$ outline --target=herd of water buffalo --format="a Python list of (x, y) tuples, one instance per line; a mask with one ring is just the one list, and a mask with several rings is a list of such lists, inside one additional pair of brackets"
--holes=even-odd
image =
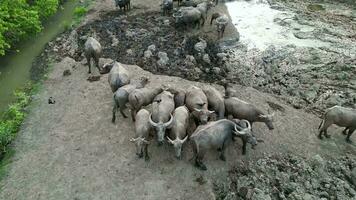
[[(175, 25), (178, 27), (200, 27), (204, 25), (208, 15), (208, 11), (217, 4), (218, 4), (218, 0), (214, 2), (209, 0), (208, 1), (204, 0), (178, 0), (178, 8), (173, 8), (173, 0), (162, 0), (161, 6), (163, 15), (168, 15), (173, 12), (172, 16), (174, 17), (175, 21)], [(223, 35), (229, 20), (228, 16), (222, 13), (212, 13), (210, 24), (212, 24), (215, 19), (216, 23), (218, 35), (220, 39)], [(126, 11), (130, 9), (131, 5), (130, 0), (115, 0), (115, 5), (120, 8), (120, 10)]]
[[(135, 128), (136, 136), (129, 139), (136, 145), (136, 154), (140, 157), (144, 156), (147, 161), (149, 157), (147, 149), (150, 142), (149, 137), (153, 131), (159, 145), (161, 145), (166, 141), (174, 146), (176, 158), (181, 158), (183, 144), (189, 139), (192, 145), (195, 159), (195, 165), (200, 169), (205, 170), (207, 169), (203, 162), (204, 155), (208, 149), (217, 149), (220, 153), (220, 159), (225, 160), (224, 152), (229, 143), (237, 137), (243, 141), (242, 154), (246, 154), (246, 146), (249, 142), (253, 147), (257, 144), (257, 140), (252, 131), (252, 126), (254, 122), (264, 122), (270, 130), (274, 129), (272, 122), (273, 114), (266, 114), (252, 104), (243, 101), (234, 96), (235, 92), (227, 83), (225, 86), (225, 91), (224, 95), (212, 86), (206, 86), (203, 88), (192, 86), (188, 88), (175, 88), (164, 86), (153, 88), (145, 87), (150, 78), (143, 76), (136, 80), (131, 80), (131, 76), (128, 70), (124, 66), (117, 62), (107, 63), (101, 69), (99, 66), (99, 60), (101, 53), (101, 46), (99, 42), (90, 36), (84, 46), (84, 54), (87, 60), (89, 67), (89, 73), (91, 73), (91, 59), (93, 59), (100, 73), (104, 74), (109, 73), (108, 79), (113, 95), (112, 123), (116, 121), (116, 113), (119, 110), (123, 117), (127, 118), (125, 111), (128, 106), (131, 111), (131, 117), (135, 124)], [(334, 106), (326, 111), (322, 122), (319, 127), (319, 138), (326, 137), (330, 137), (327, 133), (327, 129), (330, 125), (335, 124), (345, 128), (343, 133), (347, 135), (346, 141), (351, 142), (350, 137), (356, 128), (356, 110), (339, 106)], [(125, 9), (129, 9), (130, 0), (116, 0), (117, 5)], [(149, 111), (143, 107), (151, 105), (151, 110)], [(166, 5), (165, 2), (173, 2), (169, 0), (164, 0), (163, 7)], [(210, 5), (210, 3), (206, 3), (203, 5)], [(184, 9), (179, 11), (185, 13)]]

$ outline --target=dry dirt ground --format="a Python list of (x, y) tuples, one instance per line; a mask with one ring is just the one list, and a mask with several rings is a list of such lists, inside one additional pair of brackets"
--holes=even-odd
[[(248, 87), (234, 86), (239, 92), (237, 96), (246, 101), (251, 102), (265, 111), (269, 109), (275, 111), (275, 131), (269, 131), (265, 125), (257, 123), (254, 127), (258, 138), (264, 139), (265, 143), (260, 143), (255, 150), (249, 148), (246, 156), (241, 155), (241, 141), (238, 140), (226, 149), (227, 162), (220, 161), (215, 151), (209, 152), (205, 160), (209, 171), (203, 172), (193, 167), (192, 153), (189, 145), (185, 146), (183, 160), (176, 160), (173, 155), (173, 148), (167, 144), (159, 147), (153, 142), (149, 147), (150, 161), (146, 162), (136, 157), (134, 146), (128, 141), (134, 134), (134, 125), (130, 119), (125, 119), (118, 115), (116, 124), (111, 124), (112, 94), (107, 81), (107, 75), (103, 75), (98, 82), (87, 82), (87, 67), (81, 62), (76, 62), (70, 58), (65, 58), (59, 63), (55, 64), (40, 92), (35, 96), (28, 115), (13, 145), (16, 152), (7, 168), (7, 175), (1, 182), (0, 199), (12, 200), (23, 199), (77, 199), (196, 199), (216, 199), (212, 184), (217, 180), (225, 180), (231, 167), (238, 165), (242, 161), (251, 161), (275, 153), (292, 153), (307, 159), (317, 154), (323, 157), (334, 158), (347, 154), (356, 155), (355, 144), (347, 144), (340, 128), (334, 127), (329, 128), (332, 139), (319, 140), (316, 136), (320, 119), (315, 115), (290, 107), (272, 96)], [(168, 84), (174, 87), (186, 87), (193, 84), (204, 88), (206, 83), (191, 82), (181, 78), (152, 74), (134, 65), (126, 65), (134, 78), (144, 75), (149, 76), (151, 81), (147, 87), (157, 87), (163, 84)], [(113, 2), (109, 0), (96, 2), (84, 23), (94, 20), (107, 10), (114, 10)], [(145, 12), (149, 9), (158, 10), (157, 0), (148, 1), (133, 1), (133, 12)], [(69, 76), (63, 77), (62, 72), (69, 68), (73, 73)], [(51, 95), (57, 102), (53, 105), (46, 103)], [(221, 86), (213, 85), (223, 92)]]
[[(355, 146), (344, 143), (344, 136), (340, 134), (340, 129), (334, 127), (330, 128), (331, 139), (320, 141), (316, 136), (316, 128), (321, 120), (313, 115), (291, 108), (268, 95), (257, 91), (251, 88), (239, 88), (239, 97), (267, 110), (269, 105), (265, 101), (273, 102), (284, 108), (276, 111), (275, 125), (276, 129), (270, 133), (264, 124), (256, 124), (255, 128), (257, 137), (265, 139), (265, 143), (260, 143), (256, 150), (249, 149), (248, 156), (241, 156), (241, 142), (237, 141), (227, 149), (227, 162), (220, 161), (216, 152), (210, 152), (206, 160), (209, 171), (201, 172), (193, 166), (192, 157), (190, 146), (186, 146), (183, 160), (179, 161), (173, 157), (173, 149), (167, 145), (159, 147), (154, 143), (148, 148), (152, 159), (148, 162), (136, 158), (134, 146), (128, 141), (134, 134), (134, 127), (131, 119), (125, 119), (118, 115), (117, 124), (111, 124), (112, 95), (107, 82), (107, 75), (103, 75), (99, 81), (91, 83), (87, 81), (87, 67), (69, 58), (65, 58), (62, 62), (55, 65), (40, 93), (36, 97), (30, 108), (31, 112), (24, 124), (14, 145), (16, 152), (8, 169), (8, 175), (1, 183), (1, 190), (0, 199), (112, 199), (215, 199), (212, 189), (212, 180), (224, 177), (230, 167), (236, 164), (240, 159), (249, 160), (259, 157), (263, 157), (264, 153), (291, 152), (307, 157), (319, 154), (332, 157), (347, 153), (355, 154)], [(151, 81), (148, 87), (156, 87), (162, 84), (168, 84), (174, 87), (185, 87), (193, 84), (202, 87), (206, 84), (187, 81), (181, 78), (165, 76), (157, 76), (131, 65), (127, 67), (135, 78), (142, 75), (148, 75)], [(64, 70), (72, 68), (72, 75), (66, 77), (62, 76)], [(51, 96), (55, 98), (56, 104), (48, 104), (47, 99)], [(202, 176), (204, 181), (198, 181)]]

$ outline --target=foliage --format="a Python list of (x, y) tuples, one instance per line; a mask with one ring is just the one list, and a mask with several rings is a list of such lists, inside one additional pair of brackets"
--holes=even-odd
[(28, 38), (28, 37), (41, 31), (42, 27), (41, 21), (47, 18), (56, 12), (59, 2), (58, 0), (1, 0), (0, 3), (0, 55), (4, 55), (6, 50), (10, 48), (13, 44), (18, 42), (21, 40)]
[(11, 143), (15, 137), (26, 115), (25, 108), (30, 102), (30, 94), (32, 93), (32, 89), (33, 89), (32, 85), (28, 85), (25, 89), (18, 91), (15, 92), (16, 99), (15, 103), (11, 104), (8, 109), (4, 112), (2, 117), (0, 120), (0, 154), (2, 154), (7, 151), (6, 150), (7, 145)]
[(87, 8), (80, 6), (78, 7), (76, 7), (74, 11), (75, 16), (77, 17), (81, 17), (85, 15), (87, 11)]

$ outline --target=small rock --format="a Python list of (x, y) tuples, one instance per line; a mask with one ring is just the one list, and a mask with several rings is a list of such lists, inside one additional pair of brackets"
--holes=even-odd
[(48, 104), (55, 104), (56, 101), (52, 98), (54, 97), (49, 97), (48, 102)]
[(163, 24), (166, 26), (170, 26), (170, 22), (167, 18), (166, 21), (165, 19)]
[(130, 57), (134, 56), (134, 53), (132, 49), (128, 49), (126, 52), (127, 56), (131, 56)]
[(90, 82), (99, 81), (101, 76), (99, 75), (91, 75), (93, 76), (90, 76), (86, 79)]
[(194, 49), (198, 52), (196, 53), (200, 53), (203, 54), (204, 53), (207, 46), (207, 42), (205, 40), (201, 39), (200, 42), (199, 42), (194, 45)]
[(221, 73), (221, 69), (217, 67), (213, 67), (213, 72), (216, 74), (220, 74)]
[(148, 59), (153, 55), (151, 51), (150, 50), (146, 50), (144, 53), (144, 58), (147, 59)]
[(156, 47), (153, 43), (152, 45), (148, 46), (147, 50), (150, 50), (153, 54), (156, 50)]
[(163, 52), (158, 52), (159, 61), (158, 59), (157, 64), (160, 66), (166, 66), (168, 63), (169, 59), (167, 55), (167, 53)]
[(112, 38), (112, 42), (111, 46), (113, 47), (118, 46), (119, 42), (119, 40), (115, 37)]
[(71, 73), (70, 69), (67, 69), (63, 71), (63, 76), (67, 76), (71, 75)]
[(208, 54), (204, 54), (203, 59), (204, 62), (208, 64), (212, 63), (211, 62), (210, 58)]

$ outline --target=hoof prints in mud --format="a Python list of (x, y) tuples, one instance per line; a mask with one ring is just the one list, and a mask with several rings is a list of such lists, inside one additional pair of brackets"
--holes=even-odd
[[(136, 16), (123, 16), (118, 13), (112, 13), (102, 16), (101, 20), (90, 23), (78, 29), (78, 42), (81, 48), (85, 41), (86, 36), (93, 35), (98, 39), (103, 48), (103, 57), (114, 59), (120, 62), (130, 64), (136, 64), (144, 69), (157, 74), (161, 74), (178, 76), (193, 80), (199, 80), (213, 82), (220, 80), (226, 71), (219, 68), (219, 60), (216, 54), (220, 52), (218, 46), (214, 41), (207, 40), (207, 46), (204, 53), (199, 53), (194, 50), (194, 46), (202, 37), (205, 41), (207, 39), (203, 36), (194, 35), (190, 36), (185, 35), (185, 30), (176, 29), (174, 26), (174, 18), (160, 16), (160, 13), (153, 12), (143, 14)], [(194, 62), (187, 62), (186, 55), (194, 56)], [(82, 60), (82, 52), (77, 52), (76, 60)], [(144, 54), (150, 45), (156, 46), (148, 53)], [(165, 61), (161, 62), (163, 56)], [(165, 52), (168, 58), (166, 60)]]

